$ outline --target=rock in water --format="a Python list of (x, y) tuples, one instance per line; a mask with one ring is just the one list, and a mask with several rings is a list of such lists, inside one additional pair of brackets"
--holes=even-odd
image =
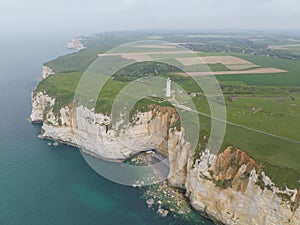
[(169, 211), (161, 208), (160, 207), (157, 211), (157, 213), (163, 217), (166, 217), (168, 215)]
[(146, 202), (148, 206), (149, 207), (150, 207), (155, 203), (154, 199), (148, 199)]

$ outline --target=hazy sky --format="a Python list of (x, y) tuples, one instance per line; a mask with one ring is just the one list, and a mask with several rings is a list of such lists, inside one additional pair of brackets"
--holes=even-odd
[(281, 29), (300, 30), (300, 0), (0, 0), (0, 28), (2, 32), (45, 31), (56, 32), (54, 31), (79, 32), (94, 32), (124, 30), (149, 29), (232, 29), (253, 29), (257, 30), (268, 29), (272, 30), (277, 29)]

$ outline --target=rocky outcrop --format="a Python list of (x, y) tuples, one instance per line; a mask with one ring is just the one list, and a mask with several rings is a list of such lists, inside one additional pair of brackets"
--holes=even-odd
[(54, 69), (52, 69), (48, 66), (43, 65), (42, 68), (42, 78), (44, 79), (53, 74), (54, 74), (56, 73), (52, 70)]
[(46, 110), (48, 109), (52, 109), (55, 103), (55, 99), (53, 98), (52, 98), (45, 93), (41, 92), (37, 92), (39, 93), (33, 93), (32, 96), (32, 112), (29, 118), (30, 118), (31, 122), (36, 123), (41, 123), (45, 121), (44, 118), (44, 112), (48, 111)]
[(61, 108), (58, 112), (54, 112), (55, 99), (42, 92), (33, 94), (31, 122), (43, 122), (41, 137), (58, 140), (73, 145), (78, 145), (83, 150), (93, 155), (110, 160), (123, 160), (141, 151), (146, 151), (150, 149), (155, 149), (169, 159), (170, 168), (168, 181), (170, 185), (185, 189), (192, 206), (203, 214), (220, 223), (229, 224), (239, 224), (268, 225), (283, 224), (300, 225), (300, 212), (299, 208), (300, 198), (300, 190), (279, 190), (269, 177), (265, 174), (262, 166), (258, 164), (244, 152), (238, 149), (228, 148), (223, 152), (217, 155), (211, 154), (208, 149), (200, 153), (199, 158), (195, 160), (190, 144), (184, 137), (184, 128), (176, 130), (174, 125), (179, 118), (174, 108), (150, 105), (148, 112), (137, 112), (130, 123), (126, 124), (120, 119), (115, 125), (111, 125), (111, 118), (105, 115), (96, 113), (82, 106), (73, 109), (71, 104)]
[(71, 42), (67, 44), (67, 48), (70, 49), (74, 49), (79, 51), (80, 50), (85, 49), (84, 45), (82, 44), (81, 39), (80, 37), (74, 37)]

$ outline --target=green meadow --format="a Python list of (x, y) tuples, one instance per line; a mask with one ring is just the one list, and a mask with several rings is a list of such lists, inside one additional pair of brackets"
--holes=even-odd
[(263, 56), (256, 56), (241, 54), (231, 54), (231, 55), (242, 58), (260, 66), (265, 67), (273, 67), (289, 71), (287, 73), (265, 74), (252, 74), (230, 75), (220, 75), (216, 78), (221, 81), (239, 81), (243, 82), (248, 85), (261, 86), (295, 86), (300, 87), (300, 62), (297, 60), (288, 60), (284, 59), (274, 58)]

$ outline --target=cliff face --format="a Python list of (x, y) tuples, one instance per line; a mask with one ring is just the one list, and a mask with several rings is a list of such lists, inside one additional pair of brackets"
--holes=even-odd
[(43, 65), (42, 68), (42, 78), (44, 79), (53, 74), (55, 74), (55, 73), (50, 67)]
[(73, 38), (71, 42), (67, 44), (67, 48), (72, 49), (79, 50), (77, 51), (84, 49), (85, 49), (85, 48), (81, 42), (81, 38), (80, 37), (77, 37)]
[[(181, 132), (176, 131), (169, 126), (175, 122), (174, 117), (175, 109), (166, 107), (157, 108), (153, 106), (150, 111), (143, 113), (138, 113), (134, 118), (134, 125), (130, 124), (121, 127), (119, 123), (111, 128), (109, 126), (111, 122), (111, 118), (102, 114), (97, 114), (86, 108), (80, 107), (73, 109), (71, 105), (65, 107), (60, 109), (59, 113), (53, 113), (53, 107), (56, 101), (43, 92), (39, 92), (33, 96), (32, 105), (32, 113), (30, 117), (32, 122), (43, 122), (42, 130), (43, 130), (41, 137), (58, 140), (71, 145), (77, 145), (85, 151), (102, 158), (110, 160), (123, 160), (139, 152), (153, 149), (157, 149), (163, 155), (167, 157), (169, 152), (176, 152), (176, 148), (185, 142), (181, 140), (183, 136)], [(168, 141), (178, 144), (173, 144), (171, 148), (168, 147)], [(75, 115), (72, 117), (72, 112)]]
[[(246, 153), (236, 149), (228, 148), (224, 152), (217, 155), (212, 154), (207, 150), (202, 154), (199, 160), (193, 166), (193, 161), (189, 160), (186, 187), (189, 198), (194, 208), (226, 224), (255, 224), (259, 225), (264, 224), (300, 224), (300, 211), (293, 206), (300, 204), (298, 198), (300, 190), (290, 190), (280, 191), (264, 173), (260, 170), (256, 171), (255, 162)], [(291, 198), (289, 200), (279, 197), (281, 193)]]
[(123, 160), (134, 154), (151, 149), (155, 149), (168, 158), (170, 165), (168, 180), (171, 185), (185, 189), (192, 206), (199, 211), (217, 221), (227, 224), (265, 224), (269, 225), (285, 224), (300, 225), (300, 212), (299, 208), (300, 196), (300, 190), (290, 190), (280, 191), (264, 173), (262, 168), (244, 152), (238, 149), (229, 148), (217, 155), (212, 154), (207, 150), (201, 153), (200, 158), (195, 161), (191, 149), (190, 143), (184, 139), (184, 128), (179, 131), (172, 128), (178, 117), (174, 109), (168, 107), (150, 106), (148, 112), (136, 114), (132, 123), (125, 126), (120, 126), (122, 121), (111, 127), (111, 119), (107, 116), (95, 113), (81, 106), (73, 110), (71, 105), (60, 109), (59, 113), (53, 111), (55, 99), (40, 91), (33, 96), (32, 105), (32, 113), (30, 117), (32, 122), (43, 122), (41, 137), (58, 140), (71, 145), (77, 145), (90, 154), (109, 160)]

